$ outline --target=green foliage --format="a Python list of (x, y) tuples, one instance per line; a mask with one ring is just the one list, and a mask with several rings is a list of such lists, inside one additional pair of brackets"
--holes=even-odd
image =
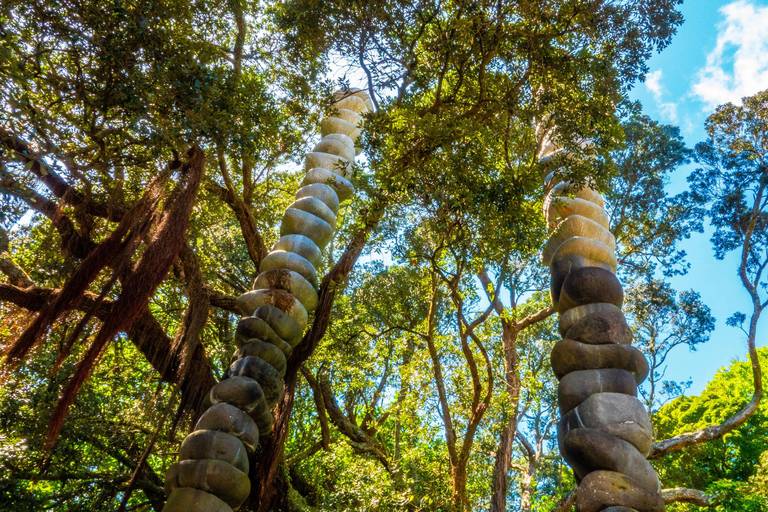
[[(736, 430), (722, 438), (678, 452), (673, 453), (654, 463), (666, 487), (685, 487), (703, 489), (716, 484), (729, 492), (746, 482), (755, 475), (763, 454), (768, 453), (768, 404), (762, 403), (755, 414)], [(664, 439), (683, 433), (697, 430), (713, 424), (720, 424), (738, 411), (750, 400), (753, 389), (751, 364), (743, 361), (737, 361), (717, 372), (700, 396), (683, 396), (664, 406), (653, 418), (657, 439)], [(768, 348), (761, 348), (759, 352), (761, 365), (768, 363)], [(762, 504), (766, 505), (764, 493)]]

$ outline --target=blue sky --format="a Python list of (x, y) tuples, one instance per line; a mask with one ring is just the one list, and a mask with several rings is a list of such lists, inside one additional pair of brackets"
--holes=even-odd
[[(689, 148), (706, 138), (704, 121), (717, 105), (728, 102), (740, 103), (741, 98), (768, 88), (768, 0), (687, 0), (681, 7), (686, 20), (669, 47), (651, 59), (645, 83), (636, 85), (630, 96), (642, 102), (646, 113), (661, 122), (680, 126)], [(679, 346), (670, 358), (666, 379), (694, 380), (689, 393), (698, 394), (719, 368), (734, 359), (746, 357), (745, 335), (741, 331), (725, 326), (725, 321), (735, 310), (749, 313), (751, 309), (747, 294), (738, 281), (736, 255), (732, 254), (723, 261), (714, 259), (708, 233), (695, 235), (683, 244), (692, 267), (688, 274), (672, 281), (677, 290), (692, 289), (699, 292), (717, 320), (717, 326), (710, 341), (693, 353)], [(678, 192), (686, 187), (685, 177), (696, 167), (691, 165), (680, 169), (670, 184), (670, 192)], [(758, 346), (764, 346), (768, 324), (764, 317), (759, 324)]]

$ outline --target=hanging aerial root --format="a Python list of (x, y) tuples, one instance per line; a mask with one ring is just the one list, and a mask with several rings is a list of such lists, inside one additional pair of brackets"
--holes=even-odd
[(121, 294), (115, 302), (110, 315), (102, 325), (95, 338), (76, 367), (74, 374), (66, 385), (52, 415), (46, 435), (45, 450), (52, 448), (69, 409), (82, 385), (92, 373), (109, 341), (120, 331), (127, 329), (144, 310), (156, 288), (161, 283), (177, 256), (185, 240), (186, 231), (204, 170), (204, 153), (199, 147), (195, 146), (185, 155), (187, 159), (182, 168), (182, 174), (186, 175), (186, 186), (178, 185), (172, 194), (173, 200), (158, 228), (156, 235), (148, 244), (141, 258), (123, 281)]

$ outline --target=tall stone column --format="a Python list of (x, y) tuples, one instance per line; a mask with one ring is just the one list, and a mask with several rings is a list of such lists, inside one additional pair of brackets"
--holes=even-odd
[(209, 397), (211, 405), (200, 418), (191, 434), (186, 437), (179, 450), (179, 460), (166, 471), (165, 489), (168, 498), (163, 512), (231, 512), (242, 504), (250, 494), (249, 457), (258, 457), (259, 436), (270, 432), (274, 419), (272, 410), (282, 396), (287, 358), (301, 339), (311, 313), (318, 305), (318, 269), (321, 264), (322, 252), (333, 236), (340, 204), (354, 195), (354, 188), (349, 180), (355, 155), (360, 152), (354, 145), (361, 132), (362, 114), (373, 110), (372, 102), (366, 92), (356, 89), (337, 90), (334, 114), (321, 120), (321, 140), (305, 158), (306, 174), (296, 194), (296, 200), (286, 210), (280, 228), (280, 237), (262, 262), (252, 290), (239, 297), (237, 304), (243, 315), (238, 324), (234, 341), (237, 349), (223, 380), (212, 388)]
[[(646, 458), (653, 441), (653, 433), (647, 410), (637, 398), (637, 387), (648, 377), (649, 367), (642, 353), (632, 345), (633, 336), (622, 311), (623, 288), (616, 276), (615, 238), (609, 230), (609, 219), (605, 212), (603, 196), (588, 187), (578, 187), (552, 173), (545, 178), (545, 186), (549, 191), (544, 202), (544, 211), (551, 234), (542, 252), (541, 262), (550, 267), (552, 303), (559, 315), (559, 333), (563, 339), (556, 344), (551, 355), (552, 369), (559, 380), (558, 401), (561, 417), (558, 426), (558, 441), (561, 454), (573, 470), (579, 485), (576, 504), (578, 512), (662, 512), (664, 508), (658, 477)], [(543, 161), (552, 160), (557, 156), (568, 157), (565, 152), (551, 144), (544, 150)]]

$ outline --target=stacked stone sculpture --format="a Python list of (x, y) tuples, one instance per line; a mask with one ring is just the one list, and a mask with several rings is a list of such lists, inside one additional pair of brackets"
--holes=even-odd
[(302, 337), (311, 313), (318, 305), (318, 269), (321, 264), (322, 252), (333, 236), (340, 203), (353, 196), (354, 188), (349, 180), (353, 159), (360, 151), (354, 144), (361, 132), (362, 114), (374, 110), (367, 93), (357, 89), (346, 89), (336, 92), (333, 115), (321, 121), (321, 140), (305, 158), (306, 174), (292, 204), (286, 210), (280, 228), (280, 237), (262, 262), (252, 290), (239, 297), (237, 304), (243, 315), (238, 324), (234, 340), (237, 348), (224, 379), (213, 387), (209, 394), (210, 407), (202, 414), (193, 431), (183, 442), (179, 451), (179, 460), (166, 471), (165, 489), (168, 498), (163, 512), (229, 512), (240, 507), (250, 493), (249, 458), (255, 456), (260, 436), (270, 432), (273, 422), (272, 410), (282, 396), (287, 359)]
[[(637, 387), (648, 376), (649, 367), (642, 353), (632, 345), (633, 336), (622, 312), (623, 288), (616, 276), (615, 240), (610, 230), (602, 196), (587, 186), (581, 187), (559, 179), (556, 172), (545, 178), (545, 186), (550, 189), (544, 201), (544, 212), (551, 235), (542, 251), (541, 262), (550, 267), (552, 303), (559, 315), (559, 332), (563, 339), (556, 344), (551, 355), (552, 369), (559, 380), (558, 401), (561, 417), (558, 426), (559, 451), (573, 470), (579, 484), (576, 505), (579, 512), (662, 512), (664, 508), (658, 477), (646, 458), (652, 445), (653, 432), (647, 411), (637, 397)], [(545, 162), (564, 150), (551, 147), (543, 158)]]

